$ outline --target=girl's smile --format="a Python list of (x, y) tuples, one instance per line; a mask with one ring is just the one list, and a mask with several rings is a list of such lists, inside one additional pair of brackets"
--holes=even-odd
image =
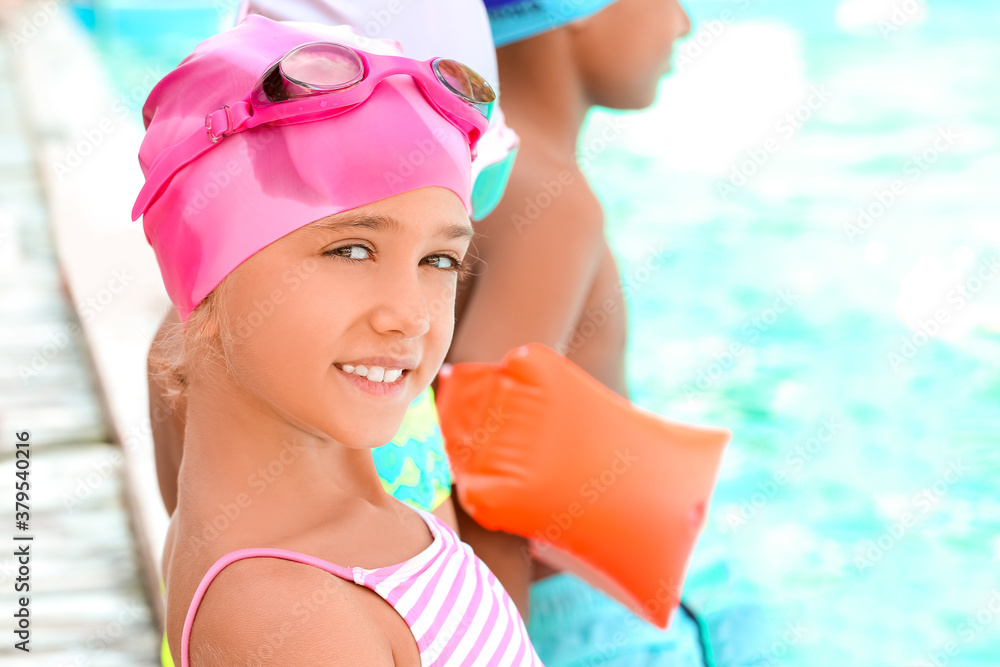
[(413, 359), (409, 359), (385, 357), (371, 357), (348, 363), (334, 363), (333, 366), (349, 381), (358, 388), (373, 395), (390, 397), (395, 396), (404, 390), (407, 378), (411, 371), (417, 367), (418, 363)]

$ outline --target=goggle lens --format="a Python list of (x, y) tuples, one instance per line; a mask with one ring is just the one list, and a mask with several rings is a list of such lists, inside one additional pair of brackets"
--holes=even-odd
[(335, 91), (348, 88), (360, 82), (364, 76), (364, 66), (359, 56), (354, 50), (342, 45), (326, 43), (305, 44), (287, 54), (279, 63), (281, 74), (291, 83), (311, 91)]
[(480, 111), (484, 116), (489, 117), (489, 112), (496, 97), (495, 93), (489, 83), (476, 72), (458, 61), (443, 58), (435, 60), (432, 64), (433, 69), (439, 81), (443, 84), (453, 93)]

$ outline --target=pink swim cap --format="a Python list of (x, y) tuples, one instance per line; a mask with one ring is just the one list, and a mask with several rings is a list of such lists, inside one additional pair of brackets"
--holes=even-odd
[[(182, 320), (234, 269), (259, 250), (287, 234), (321, 218), (422, 187), (439, 186), (453, 191), (471, 211), (471, 138), (430, 104), (410, 75), (386, 77), (362, 104), (342, 114), (320, 120), (281, 126), (263, 125), (225, 137), (219, 144), (179, 170), (143, 213), (145, 234), (156, 254), (166, 289)], [(160, 157), (206, 124), (206, 115), (245, 99), (267, 68), (291, 49), (310, 42), (332, 42), (350, 45), (372, 54), (402, 55), (396, 42), (363, 38), (349, 27), (274, 21), (254, 15), (234, 28), (208, 39), (153, 89), (143, 109), (147, 131), (139, 152), (140, 165), (147, 176)]]

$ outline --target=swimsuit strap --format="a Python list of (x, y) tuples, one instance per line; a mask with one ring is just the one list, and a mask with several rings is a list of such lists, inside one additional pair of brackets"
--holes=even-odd
[(346, 580), (354, 581), (356, 578), (355, 571), (361, 568), (351, 569), (311, 556), (297, 552), (274, 548), (247, 548), (228, 553), (215, 562), (203, 578), (190, 604), (182, 633), (181, 652), (182, 667), (189, 667), (189, 651), (190, 635), (199, 606), (209, 587), (220, 572), (233, 563), (250, 558), (276, 558), (313, 566)]

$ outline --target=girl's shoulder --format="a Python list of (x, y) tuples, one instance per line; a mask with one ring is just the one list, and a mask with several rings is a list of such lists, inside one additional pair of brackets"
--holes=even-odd
[(195, 593), (185, 616), (185, 628), (177, 640), (182, 652), (187, 650), (194, 664), (231, 665), (257, 664), (268, 665), (309, 664), (348, 664), (393, 665), (393, 634), (382, 609), (388, 605), (354, 583), (309, 564), (290, 559), (266, 555), (270, 550), (246, 549), (226, 555), (213, 565)]
[[(419, 664), (419, 651), (406, 623), (397, 612), (372, 590), (357, 584), (354, 569), (336, 564), (357, 559), (341, 554), (333, 545), (342, 547), (348, 533), (358, 531), (355, 524), (326, 523), (314, 531), (280, 538), (259, 530), (248, 532), (236, 524), (211, 539), (191, 528), (204, 525), (200, 515), (182, 516), (176, 513), (172, 545), (165, 560), (168, 565), (168, 641), (176, 659), (189, 649), (193, 664), (244, 665), (331, 664), (368, 665)], [(257, 548), (261, 544), (281, 544), (283, 548)], [(323, 554), (330, 561), (310, 554)], [(399, 658), (412, 654), (412, 660)]]

